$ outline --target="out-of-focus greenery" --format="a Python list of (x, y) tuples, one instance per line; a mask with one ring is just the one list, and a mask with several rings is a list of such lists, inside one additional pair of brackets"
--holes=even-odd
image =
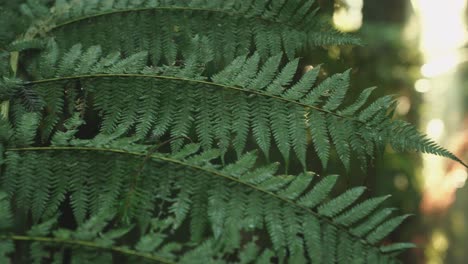
[[(446, 242), (446, 244), (430, 246), (446, 246), (443, 256), (444, 263), (465, 264), (468, 257), (468, 252), (466, 251), (468, 244), (468, 217), (467, 213), (468, 209), (468, 192), (466, 184), (464, 186), (456, 191), (454, 204), (443, 214), (431, 218), (429, 224), (437, 230), (436, 234), (440, 234), (442, 237), (442, 241), (434, 241), (441, 243)], [(468, 128), (468, 98), (468, 72), (468, 60), (458, 66), (458, 74), (460, 86), (459, 90), (464, 114), (464, 124), (459, 125), (466, 131)], [(461, 142), (456, 141), (459, 144), (466, 144), (461, 149), (460, 157), (466, 161), (468, 158), (467, 144), (468, 138), (461, 136), (463, 137), (458, 138)], [(468, 50), (467, 46), (464, 50)]]
[[(374, 96), (378, 97), (384, 94), (393, 94), (397, 97), (405, 100), (404, 104), (410, 103), (410, 108), (398, 118), (407, 120), (415, 124), (418, 124), (418, 106), (421, 102), (421, 96), (414, 89), (414, 82), (421, 77), (419, 71), (422, 61), (416, 43), (409, 43), (404, 39), (403, 32), (406, 20), (408, 3), (404, 1), (365, 1), (363, 12), (364, 18), (363, 27), (357, 32), (362, 38), (365, 45), (361, 47), (332, 47), (305, 55), (306, 59), (313, 65), (325, 61), (323, 74), (342, 71), (349, 68), (353, 68), (352, 80), (353, 84), (351, 91), (357, 93), (366, 87), (377, 86)], [(365, 184), (370, 190), (373, 195), (381, 195), (385, 193), (393, 193), (393, 198), (386, 204), (392, 207), (399, 208), (405, 213), (417, 213), (390, 238), (396, 240), (403, 239), (412, 241), (416, 243), (420, 242), (420, 235), (425, 233), (422, 216), (418, 214), (421, 197), (421, 190), (416, 176), (421, 162), (418, 154), (395, 154), (391, 149), (387, 149), (382, 157), (376, 159), (373, 165), (366, 172), (362, 173), (359, 168), (352, 168), (348, 175), (352, 175), (343, 185)], [(405, 263), (418, 263), (422, 261), (423, 249), (417, 249), (407, 252), (403, 258)], [(346, 174), (337, 163), (329, 166), (329, 171)], [(370, 175), (359, 177), (355, 175)]]
[[(403, 38), (403, 31), (411, 10), (407, 1), (364, 1), (363, 13), (364, 17), (363, 27), (358, 32), (366, 45), (362, 47), (332, 47), (327, 50), (314, 53), (307, 56), (311, 63), (322, 61), (327, 61), (325, 68), (327, 72), (334, 72), (353, 67), (353, 88), (356, 92), (366, 87), (378, 85), (375, 96), (380, 96), (384, 94), (394, 94), (398, 98), (402, 98), (411, 104), (408, 112), (403, 114), (399, 117), (417, 125), (421, 108), (422, 96), (414, 90), (414, 82), (420, 78), (420, 68), (423, 62), (418, 49), (418, 43), (413, 43)], [(452, 207), (442, 215), (434, 216), (422, 216), (419, 207), (421, 199), (421, 185), (417, 177), (421, 163), (419, 156), (415, 154), (394, 154), (391, 149), (387, 149), (383, 158), (377, 159), (372, 167), (366, 173), (376, 177), (360, 178), (350, 177), (348, 184), (365, 183), (375, 196), (385, 193), (393, 193), (393, 198), (388, 201), (389, 205), (415, 215), (393, 235), (394, 239), (410, 240), (417, 244), (420, 248), (408, 251), (403, 258), (406, 263), (426, 263), (427, 252), (431, 250), (431, 243), (443, 243), (447, 239), (447, 250), (444, 255), (439, 257), (443, 263), (465, 263), (467, 255), (466, 249), (468, 238), (468, 221), (466, 215), (468, 200), (468, 193), (465, 187), (457, 191), (456, 200)], [(461, 87), (468, 87), (468, 63), (466, 62), (458, 66)], [(461, 88), (464, 111), (468, 113), (468, 89)], [(354, 168), (349, 175), (359, 175), (358, 169)], [(468, 156), (466, 152), (460, 154), (462, 159), (466, 160)], [(329, 168), (338, 168), (332, 164)]]

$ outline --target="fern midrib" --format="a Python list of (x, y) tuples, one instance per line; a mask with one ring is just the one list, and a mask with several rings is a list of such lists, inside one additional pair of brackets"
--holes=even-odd
[(366, 123), (352, 117), (346, 116), (317, 107), (296, 101), (288, 99), (282, 97), (261, 92), (262, 91), (248, 89), (244, 88), (206, 81), (192, 79), (170, 76), (160, 75), (138, 74), (86, 74), (84, 75), (80, 75), (63, 77), (59, 77), (26, 82), (25, 85), (32, 85), (45, 83), (52, 82), (58, 82), (70, 80), (81, 79), (106, 78), (110, 78), (114, 77), (119, 78), (121, 77), (126, 78), (149, 78), (170, 80), (183, 82), (187, 82), (206, 85), (220, 88), (229, 90), (233, 90), (245, 93), (258, 95), (260, 96), (267, 97), (303, 107), (312, 109), (341, 118), (346, 119), (364, 124)]
[(73, 19), (51, 26), (50, 31), (52, 31), (70, 24), (77, 23), (84, 20), (91, 19), (103, 16), (117, 14), (121, 13), (140, 12), (155, 10), (160, 10), (183, 11), (193, 11), (206, 12), (217, 13), (245, 18), (253, 18), (260, 21), (269, 23), (273, 23), (281, 25), (285, 25), (290, 28), (295, 28), (294, 25), (279, 21), (271, 20), (258, 16), (251, 16), (249, 17), (242, 13), (238, 12), (227, 11), (219, 9), (201, 8), (192, 7), (174, 6), (163, 6), (159, 7), (152, 7), (134, 8), (122, 9), (107, 11), (102, 12), (94, 14), (86, 15)]
[[(293, 201), (282, 197), (272, 192), (259, 188), (252, 184), (241, 181), (238, 179), (222, 173), (178, 160), (157, 155), (150, 155), (151, 158), (187, 167), (192, 169), (197, 170), (223, 178), (227, 179), (273, 197), (283, 202), (291, 205), (315, 216), (321, 220), (343, 232), (345, 232), (363, 244), (375, 248), (380, 248), (377, 246), (372, 244), (360, 237), (353, 234), (346, 228), (332, 221), (328, 218), (316, 212), (309, 208), (296, 203)], [(61, 151), (88, 151), (109, 152), (130, 155), (147, 157), (146, 153), (133, 152), (119, 149), (109, 148), (85, 147), (60, 147), (35, 147), (13, 148), (6, 149), (6, 151)]]
[(111, 251), (125, 255), (133, 256), (142, 258), (154, 261), (161, 263), (171, 264), (176, 263), (162, 257), (157, 256), (150, 254), (140, 252), (122, 247), (113, 246), (109, 247), (103, 246), (96, 243), (90, 241), (80, 240), (64, 239), (48, 237), (36, 236), (7, 235), (0, 235), (0, 240), (9, 239), (7, 240), (21, 241), (40, 242), (49, 243), (66, 244), (99, 249), (104, 250)]

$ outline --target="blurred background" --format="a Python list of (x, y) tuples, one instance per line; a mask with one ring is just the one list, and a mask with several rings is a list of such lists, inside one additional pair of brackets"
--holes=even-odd
[[(359, 47), (331, 47), (310, 54), (309, 61), (325, 62), (326, 71), (334, 72), (353, 67), (353, 88), (356, 92), (364, 88), (377, 85), (377, 94), (393, 94), (398, 98), (397, 117), (415, 124), (431, 138), (457, 155), (464, 161), (468, 161), (468, 66), (467, 23), (468, 17), (467, 0), (395, 0), (389, 1), (355, 0), (336, 0), (332, 1), (321, 1), (322, 8), (326, 8), (333, 12), (333, 21), (338, 30), (359, 34), (366, 45)], [(455, 264), (468, 262), (468, 191), (466, 186), (467, 172), (463, 166), (436, 156), (412, 154), (395, 154), (388, 148), (382, 157), (377, 158), (367, 172), (367, 176), (357, 177), (353, 175), (362, 175), (357, 168), (349, 173), (351, 184), (365, 184), (374, 195), (394, 194), (389, 203), (404, 212), (414, 214), (390, 239), (397, 241), (411, 241), (419, 247), (402, 255), (403, 263)], [(341, 166), (329, 166), (336, 169)]]

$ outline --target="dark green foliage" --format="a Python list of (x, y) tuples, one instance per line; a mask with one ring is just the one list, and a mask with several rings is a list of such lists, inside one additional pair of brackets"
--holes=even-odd
[[(203, 76), (204, 66), (209, 60), (206, 39), (195, 38), (191, 43), (202, 46), (196, 53), (187, 53), (187, 64), (179, 66), (146, 67), (147, 52), (140, 52), (123, 59), (116, 52), (102, 58), (100, 46), (93, 46), (84, 51), (79, 43), (61, 56), (54, 41), (50, 42), (38, 69), (39, 79), (26, 84), (23, 90), (33, 90), (47, 100), (50, 108), (44, 118), (46, 125), (42, 138), (47, 139), (60, 117), (58, 113), (62, 111), (67, 92), (85, 89), (81, 101), (94, 101), (93, 107), (98, 111), (103, 119), (101, 131), (107, 133), (118, 131), (125, 132), (135, 128), (139, 138), (158, 137), (168, 133), (175, 138), (195, 135), (205, 150), (215, 145), (220, 146), (223, 153), (232, 146), (239, 156), (243, 151), (250, 132), (267, 159), (274, 141), (287, 164), (292, 149), (304, 167), (307, 147), (306, 134), (310, 132), (314, 149), (326, 168), (332, 145), (347, 170), (354, 153), (363, 168), (374, 155), (376, 147), (389, 143), (399, 151), (415, 150), (457, 159), (452, 154), (424, 137), (411, 125), (391, 120), (390, 111), (394, 103), (391, 97), (382, 97), (365, 108), (364, 104), (374, 88), (365, 89), (352, 104), (342, 106), (349, 83), (349, 71), (329, 77), (314, 87), (317, 78), (318, 68), (312, 70), (297, 81), (292, 81), (297, 71), (297, 59), (281, 67), (281, 54), (270, 58), (264, 63), (260, 63), (258, 55), (239, 57), (211, 78)], [(171, 145), (175, 151), (181, 148), (183, 140), (174, 140)], [(128, 95), (128, 86), (132, 86), (133, 93)]]
[[(367, 198), (363, 187), (351, 187), (334, 195), (338, 175), (323, 176), (307, 171), (308, 150), (313, 148), (325, 168), (335, 152), (347, 169), (357, 160), (364, 167), (375, 155), (375, 151), (388, 143), (398, 150), (413, 150), (437, 154), (457, 160), (451, 153), (427, 139), (408, 124), (392, 120), (393, 98), (388, 96), (368, 103), (373, 88), (364, 89), (356, 98), (349, 98), (350, 71), (320, 78), (320, 65), (303, 74), (297, 54), (313, 46), (359, 43), (354, 37), (335, 32), (321, 17), (314, 0), (181, 0), (64, 0), (50, 1), (28, 0), (26, 4), (14, 6), (33, 22), (29, 30), (15, 41), (10, 36), (0, 52), (0, 98), (3, 102), (0, 123), (0, 262), (49, 263), (272, 263), (398, 263), (396, 256), (400, 251), (412, 247), (410, 243), (380, 244), (407, 216), (393, 216), (394, 209), (379, 208), (387, 197)], [(288, 174), (288, 164), (303, 164), (296, 175)], [(279, 154), (285, 162), (269, 162)], [(257, 147), (265, 158), (257, 158)]]
[(129, 54), (144, 50), (150, 52), (150, 59), (153, 65), (163, 61), (169, 64), (175, 63), (178, 56), (190, 48), (185, 44), (198, 34), (202, 34), (210, 39), (209, 45), (214, 54), (216, 61), (230, 61), (236, 56), (246, 53), (255, 48), (263, 59), (283, 51), (292, 59), (297, 52), (305, 47), (335, 44), (360, 44), (357, 38), (334, 31), (331, 26), (316, 14), (317, 5), (314, 0), (302, 1), (297, 0), (253, 1), (243, 1), (239, 0), (229, 1), (220, 0), (208, 1), (189, 0), (175, 1), (145, 0), (126, 0), (106, 1), (84, 0), (82, 1), (58, 1), (51, 19), (47, 18), (46, 26), (42, 25), (37, 30), (56, 38), (62, 47), (70, 47), (79, 41), (87, 46), (100, 44), (105, 50), (121, 50)]
[(4, 77), (3, 80), (0, 80), (0, 100), (7, 100), (15, 98), (19, 98), (22, 105), (26, 110), (31, 111), (36, 111), (40, 110), (44, 106), (44, 102), (42, 98), (30, 87), (25, 87), (23, 81), (19, 79), (12, 79)]
[[(190, 221), (192, 241), (200, 241), (207, 232), (228, 248), (241, 248), (240, 240), (233, 244), (231, 232), (252, 232), (266, 228), (279, 258), (288, 250), (290, 254), (313, 258), (315, 250), (302, 247), (303, 243), (307, 244), (312, 231), (303, 228), (318, 224), (316, 231), (326, 240), (320, 246), (328, 252), (328, 257), (337, 258), (338, 245), (333, 237), (337, 231), (348, 232), (348, 244), (361, 243), (370, 251), (377, 250), (373, 245), (378, 239), (392, 230), (404, 218), (395, 218), (374, 227), (366, 237), (358, 237), (344, 228), (357, 222), (366, 223), (369, 214), (375, 210), (381, 200), (370, 199), (354, 207), (349, 206), (364, 192), (362, 187), (354, 188), (331, 200), (325, 199), (332, 189), (334, 176), (328, 176), (318, 184), (312, 183), (315, 177), (311, 172), (295, 176), (275, 175), (277, 166), (258, 167), (254, 169), (256, 155), (249, 153), (241, 157), (237, 162), (220, 169), (210, 161), (219, 158), (220, 151), (210, 150), (202, 153), (198, 144), (187, 144), (181, 151), (171, 154), (149, 152), (152, 146), (135, 144), (132, 138), (113, 139), (105, 134), (90, 140), (81, 140), (71, 137), (61, 142), (70, 142), (63, 146), (12, 148), (6, 151), (7, 165), (4, 172), (2, 186), (16, 202), (18, 210), (32, 211), (33, 219), (39, 222), (57, 214), (57, 205), (64, 201), (66, 194), (70, 192), (70, 202), (76, 222), (86, 225), (85, 219), (88, 215), (97, 217), (105, 211), (115, 209), (118, 215), (127, 221), (137, 220), (143, 226), (150, 225), (152, 215), (167, 214), (156, 205), (163, 202), (170, 204), (169, 217), (173, 229), (178, 229), (183, 222)], [(304, 233), (304, 241), (300, 243), (299, 233)], [(235, 226), (229, 219), (237, 219)], [(353, 257), (350, 250), (346, 257)], [(313, 222), (303, 226), (303, 222)], [(281, 212), (276, 208), (285, 208)]]
[[(134, 263), (197, 263), (213, 259), (218, 256), (229, 255), (228, 251), (217, 251), (211, 240), (198, 247), (182, 241), (173, 241), (173, 235), (170, 231), (174, 220), (170, 218), (163, 220), (151, 219), (148, 229), (144, 231), (136, 230), (135, 226), (129, 225), (116, 226), (112, 223), (113, 215), (108, 212), (102, 211), (81, 224), (74, 230), (59, 228), (57, 219), (53, 218), (33, 226), (22, 235), (12, 234), (0, 234), (0, 260), (7, 262), (6, 256), (13, 251), (13, 242), (25, 243), (29, 250), (29, 254), (21, 256), (21, 261), (38, 263), (42, 260), (53, 260), (59, 264), (66, 259), (65, 250), (70, 250), (72, 263), (111, 263), (115, 261)], [(5, 193), (0, 193), (0, 230), (12, 225), (12, 216)], [(252, 260), (265, 254), (271, 255), (271, 251), (266, 250), (262, 252), (252, 241), (240, 250), (241, 255)], [(139, 232), (141, 237), (131, 245), (121, 243), (124, 238), (129, 236), (133, 232)], [(60, 250), (50, 252), (50, 247), (61, 246)], [(269, 263), (265, 259), (255, 263)]]

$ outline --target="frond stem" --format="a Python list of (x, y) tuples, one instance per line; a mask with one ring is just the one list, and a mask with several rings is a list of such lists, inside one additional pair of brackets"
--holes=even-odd
[(79, 79), (106, 78), (118, 77), (127, 78), (149, 78), (170, 80), (184, 82), (207, 85), (208, 86), (216, 87), (228, 90), (233, 90), (245, 93), (250, 94), (258, 95), (263, 97), (267, 97), (303, 107), (312, 109), (341, 118), (348, 119), (352, 121), (361, 123), (366, 124), (362, 121), (352, 117), (346, 116), (336, 113), (314, 106), (303, 103), (293, 100), (288, 99), (278, 96), (265, 93), (260, 91), (254, 90), (233, 86), (216, 83), (207, 81), (200, 80), (190, 79), (179, 77), (160, 75), (138, 74), (85, 74), (87, 75), (82, 75), (52, 78), (26, 82), (25, 85), (32, 85), (51, 82), (56, 82)]
[(122, 247), (114, 246), (109, 247), (100, 245), (91, 241), (77, 240), (64, 239), (48, 237), (31, 236), (11, 235), (0, 235), (0, 240), (7, 240), (5, 239), (16, 241), (25, 241), (36, 242), (51, 243), (66, 244), (84, 247), (93, 248), (104, 250), (111, 251), (125, 255), (143, 258), (149, 260), (155, 261), (161, 263), (172, 264), (174, 262), (164, 258), (150, 254), (140, 252), (126, 248)]

